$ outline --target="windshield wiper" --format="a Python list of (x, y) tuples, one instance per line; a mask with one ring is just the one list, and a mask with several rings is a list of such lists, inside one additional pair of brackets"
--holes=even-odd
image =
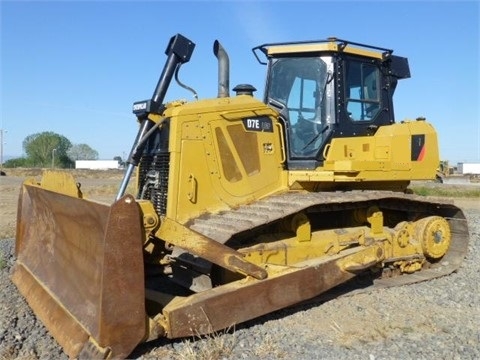
[(329, 127), (328, 123), (327, 125), (324, 126), (321, 131), (312, 138), (300, 151), (304, 151), (307, 148), (319, 138)]

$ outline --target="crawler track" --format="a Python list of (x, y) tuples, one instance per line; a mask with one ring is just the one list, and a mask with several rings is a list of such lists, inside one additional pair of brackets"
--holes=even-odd
[(397, 286), (419, 282), (450, 274), (459, 268), (467, 252), (469, 237), (467, 222), (461, 209), (455, 206), (449, 201), (427, 198), (415, 195), (384, 191), (351, 191), (347, 192), (329, 192), (313, 193), (291, 192), (273, 196), (255, 202), (232, 210), (216, 214), (208, 214), (195, 219), (189, 224), (191, 229), (217, 241), (221, 243), (226, 243), (234, 237), (243, 234), (254, 233), (262, 227), (301, 211), (318, 216), (331, 212), (365, 208), (376, 205), (383, 211), (402, 212), (406, 218), (411, 219), (434, 215), (445, 217), (450, 224), (452, 233), (452, 242), (449, 250), (442, 260), (432, 264), (428, 263), (421, 271), (412, 274), (399, 276), (395, 273), (386, 271), (363, 289)]

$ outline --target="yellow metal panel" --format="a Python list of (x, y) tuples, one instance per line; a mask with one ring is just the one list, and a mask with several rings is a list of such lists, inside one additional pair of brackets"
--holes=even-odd
[(374, 156), (375, 159), (388, 160), (390, 156), (390, 146), (382, 146), (380, 145), (375, 147)]
[(322, 43), (300, 44), (294, 44), (280, 45), (268, 47), (268, 55), (273, 55), (291, 53), (319, 52), (333, 51), (336, 52), (338, 51), (338, 44), (331, 42), (327, 43)]
[(198, 121), (187, 122), (187, 121), (182, 124), (182, 140), (202, 140), (202, 133)]
[[(191, 218), (199, 215), (212, 209), (221, 210), (229, 207), (222, 203), (221, 197), (215, 190), (214, 185), (218, 178), (212, 171), (208, 163), (208, 156), (203, 142), (199, 141), (183, 141), (180, 153), (171, 153), (171, 166), (178, 166), (179, 171), (171, 174), (171, 184), (177, 184), (173, 188), (169, 187), (170, 191), (169, 198), (167, 205), (167, 214), (181, 222), (184, 222)], [(189, 154), (192, 156), (182, 156), (182, 154)]]
[[(71, 196), (76, 197), (82, 198), (83, 196), (72, 174), (65, 171), (45, 170), (43, 173), (40, 186), (44, 189), (60, 193)], [(30, 182), (34, 185), (34, 180)]]
[(276, 116), (276, 112), (271, 109), (272, 108), (266, 107), (259, 107), (261, 108), (248, 109), (230, 110), (222, 112), (221, 115), (224, 119), (229, 120), (236, 120), (240, 118), (260, 116), (264, 115), (265, 116)]
[(294, 170), (294, 171), (288, 171), (289, 183), (290, 186), (297, 182), (332, 182), (334, 179), (334, 171), (324, 171), (320, 170), (310, 171), (304, 171)]
[[(234, 161), (238, 167), (242, 175), (242, 179), (234, 178), (229, 179), (223, 168), (223, 174), (220, 178), (222, 188), (234, 197), (249, 195), (259, 197), (266, 190), (270, 192), (280, 189), (279, 179), (282, 171), (281, 162), (282, 157), (280, 139), (278, 132), (278, 128), (274, 127), (273, 132), (260, 132), (250, 133), (243, 130), (243, 135), (236, 129), (233, 134), (230, 127), (243, 127), (241, 120), (237, 118), (237, 120), (226, 123), (223, 121), (216, 121), (211, 123), (211, 128), (222, 129), (222, 132), (227, 139), (226, 144), (232, 153), (232, 160), (225, 156), (225, 151), (220, 147), (218, 141), (214, 143), (219, 162), (229, 162)], [(256, 158), (259, 163), (258, 171), (247, 171), (241, 160), (240, 152), (248, 152), (252, 158)], [(252, 139), (251, 136), (255, 136), (256, 140), (255, 142), (246, 139)]]
[(347, 46), (343, 51), (343, 52), (351, 54), (357, 55), (374, 58), (381, 59), (383, 58), (383, 54), (380, 52), (376, 52), (363, 49), (350, 46)]
[[(275, 112), (264, 104), (250, 96), (238, 96), (233, 98), (203, 100), (179, 107), (169, 107), (165, 113), (170, 119), (170, 167), (167, 208), (167, 216), (181, 223), (207, 212), (218, 212), (271, 194), (287, 187), (282, 164), (284, 156), (279, 128), (276, 124)], [(271, 131), (252, 131), (244, 128), (243, 119), (268, 115), (272, 124)]]
[(379, 59), (383, 58), (383, 53), (351, 46), (347, 46), (344, 48), (339, 47), (337, 43), (331, 42), (327, 43), (322, 43), (300, 44), (292, 44), (272, 46), (268, 48), (268, 56), (287, 54), (296, 54), (316, 52), (341, 52), (356, 55)]
[[(438, 159), (438, 147), (436, 134), (432, 126), (424, 121), (406, 121), (399, 123), (380, 127), (374, 136), (364, 137), (358, 137), (336, 138), (331, 141), (322, 170), (334, 171), (335, 175), (335, 181), (353, 181), (353, 174), (355, 179), (363, 181), (431, 179), (435, 176)], [(420, 159), (412, 159), (411, 150), (412, 135), (425, 135), (425, 143), (424, 156)], [(346, 173), (349, 177), (345, 178)]]

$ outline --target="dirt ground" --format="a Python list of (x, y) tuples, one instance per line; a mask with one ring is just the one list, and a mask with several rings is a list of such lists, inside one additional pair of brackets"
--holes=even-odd
[[(7, 176), (0, 176), (0, 239), (10, 238), (14, 237), (15, 231), (17, 206), (18, 198), (23, 181), (30, 178), (34, 178), (38, 181), (40, 181), (42, 169), (3, 169)], [(80, 183), (82, 191), (87, 198), (108, 203), (112, 202), (120, 184), (123, 176), (123, 171), (119, 170), (70, 170), (76, 181)]]

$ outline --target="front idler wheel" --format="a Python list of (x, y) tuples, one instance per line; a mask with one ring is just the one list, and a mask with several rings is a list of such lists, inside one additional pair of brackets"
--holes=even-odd
[(422, 249), (425, 256), (431, 259), (436, 260), (442, 258), (448, 250), (451, 242), (451, 232), (449, 224), (444, 218), (437, 216), (431, 216), (421, 220), (416, 223), (416, 230), (417, 238), (421, 243)]

